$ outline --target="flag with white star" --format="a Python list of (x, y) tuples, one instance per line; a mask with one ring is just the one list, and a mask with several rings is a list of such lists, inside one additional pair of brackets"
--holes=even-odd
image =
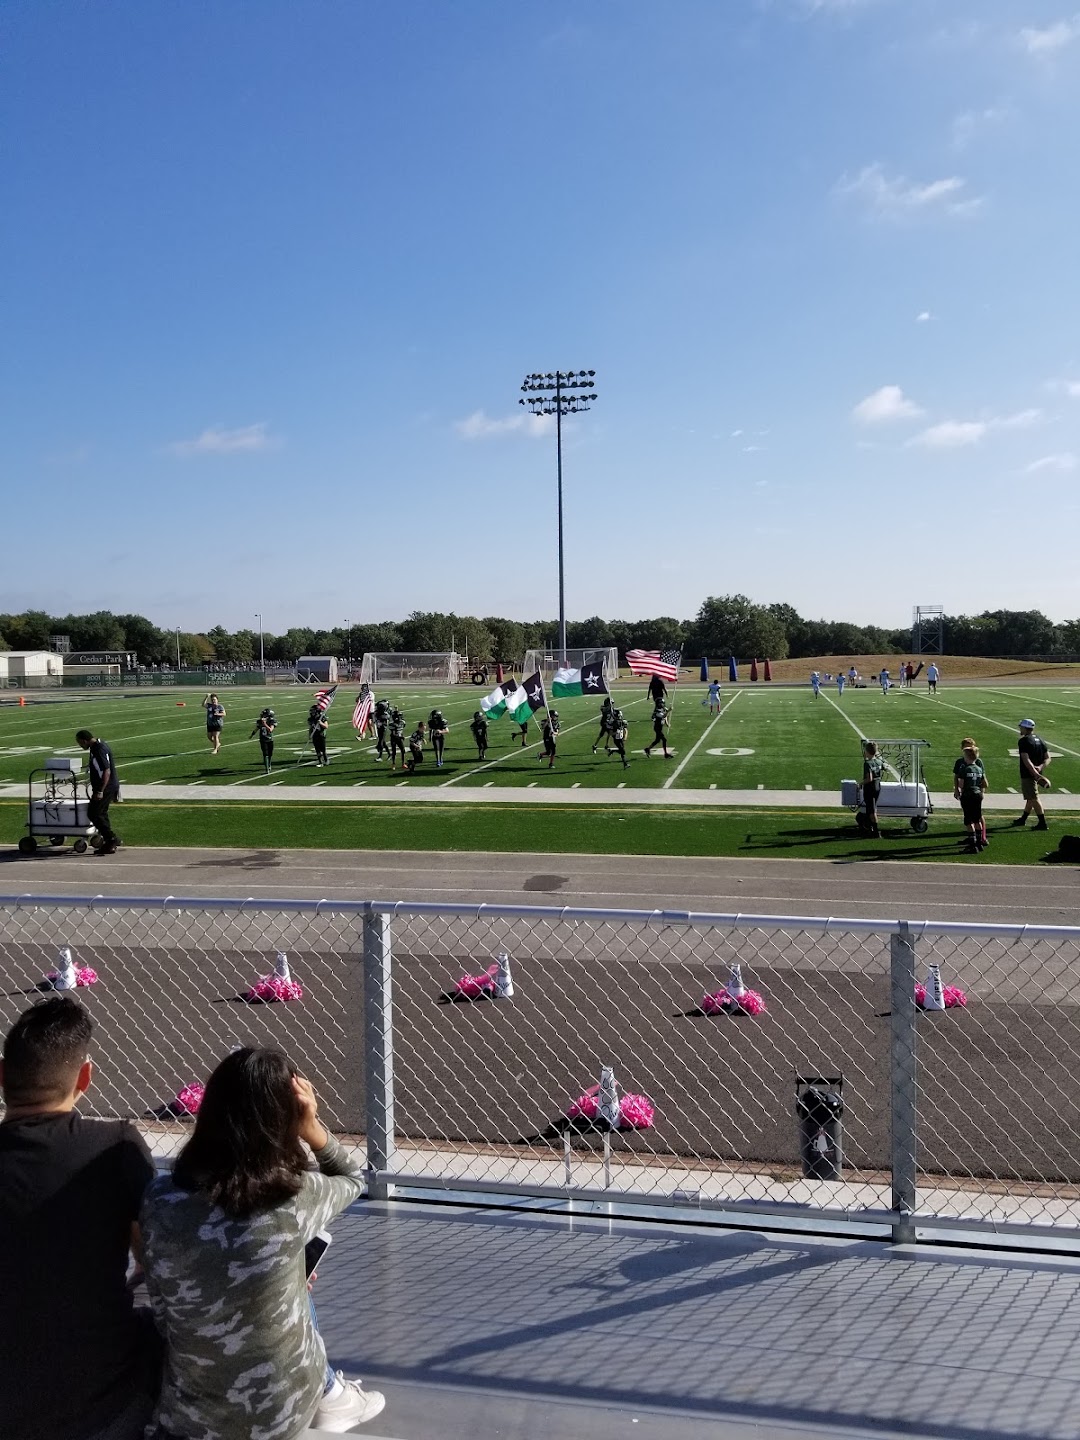
[(536, 712), (547, 709), (547, 701), (541, 674), (537, 672), (522, 682), (515, 692), (507, 697), (507, 708), (512, 720), (519, 724), (525, 724)]
[(585, 664), (579, 669), (563, 668), (558, 670), (553, 678), (552, 687), (553, 696), (558, 698), (597, 695), (610, 693), (603, 674), (603, 662)]

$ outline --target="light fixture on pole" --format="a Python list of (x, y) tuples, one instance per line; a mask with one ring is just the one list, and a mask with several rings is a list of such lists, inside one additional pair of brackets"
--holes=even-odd
[(264, 675), (265, 673), (264, 643), (262, 614), (257, 611), (255, 617), (258, 620), (259, 626), (260, 662), (260, 668)]
[(524, 395), (518, 403), (529, 408), (533, 415), (555, 415), (557, 446), (558, 565), (559, 579), (559, 658), (564, 664), (566, 659), (566, 633), (564, 567), (563, 491), (562, 478), (561, 421), (564, 415), (587, 412), (592, 401), (597, 398), (594, 392), (595, 370), (568, 372), (536, 373), (527, 375), (521, 386)]

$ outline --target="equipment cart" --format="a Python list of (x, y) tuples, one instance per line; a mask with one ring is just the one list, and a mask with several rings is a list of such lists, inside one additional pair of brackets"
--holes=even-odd
[(46, 759), (44, 766), (31, 772), (28, 783), (28, 803), (27, 834), (20, 838), (17, 849), (27, 856), (37, 851), (39, 838), (47, 839), (52, 846), (60, 847), (69, 839), (73, 840), (73, 850), (82, 854), (99, 836), (88, 814), (89, 799), (84, 794), (80, 796), (82, 758), (65, 756)]
[[(908, 817), (912, 829), (920, 835), (928, 830), (928, 817), (933, 811), (928, 790), (921, 776), (921, 750), (929, 747), (930, 741), (906, 739), (876, 740), (877, 750), (883, 761), (883, 771), (892, 775), (892, 780), (883, 780), (877, 806), (879, 817)], [(855, 817), (860, 830), (867, 828), (861, 781), (844, 779), (841, 783), (841, 804), (856, 812)]]

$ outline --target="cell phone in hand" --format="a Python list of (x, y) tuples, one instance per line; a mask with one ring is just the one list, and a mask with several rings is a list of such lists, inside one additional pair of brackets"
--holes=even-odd
[(305, 1260), (305, 1274), (310, 1278), (331, 1243), (332, 1237), (328, 1231), (321, 1231), (305, 1244), (304, 1250)]

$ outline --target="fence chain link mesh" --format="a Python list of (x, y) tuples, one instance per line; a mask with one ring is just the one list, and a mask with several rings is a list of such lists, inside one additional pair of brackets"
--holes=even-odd
[[(915, 1153), (915, 1212), (920, 1223), (986, 1221), (996, 1225), (1077, 1227), (1080, 1222), (1080, 1016), (1074, 996), (1080, 929), (911, 924), (917, 977), (925, 982), (932, 964), (968, 1001), (939, 1013), (921, 1009), (899, 1040), (916, 1046), (915, 1139), (891, 1134), (897, 1115), (896, 1021), (891, 1014), (891, 923), (496, 907), (280, 902), (25, 899), (0, 899), (0, 1018), (5, 1029), (37, 997), (63, 946), (100, 978), (78, 992), (97, 1022), (95, 1083), (85, 1102), (91, 1114), (136, 1116), (160, 1156), (174, 1155), (192, 1125), (176, 1098), (236, 1045), (279, 1045), (316, 1084), (326, 1122), (352, 1144), (367, 1146), (369, 1168), (386, 1184), (607, 1193), (616, 1198), (775, 1212), (779, 1207), (881, 1217), (895, 1205), (893, 1156)], [(797, 1082), (822, 1076), (843, 1100), (841, 1178), (808, 1178), (796, 1111)], [(644, 1095), (653, 1107), (651, 1126), (612, 1129), (567, 1115), (609, 1069), (622, 1097)], [(243, 998), (258, 977), (272, 973), (280, 951), (305, 994), (298, 1002), (253, 1005)], [(701, 1001), (727, 985), (733, 965), (766, 1006), (761, 1014), (706, 1013)], [(492, 998), (488, 969), (508, 955), (513, 998)], [(479, 999), (461, 997), (462, 976), (480, 978)]]

